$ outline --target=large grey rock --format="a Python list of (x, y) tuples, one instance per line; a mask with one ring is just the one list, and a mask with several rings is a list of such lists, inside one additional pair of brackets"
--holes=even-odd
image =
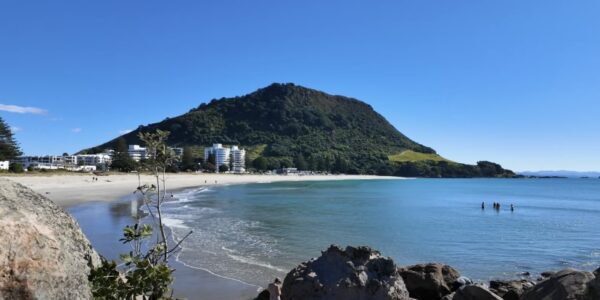
[(502, 298), (492, 292), (483, 285), (476, 284), (474, 285), (468, 285), (464, 286), (457, 290), (451, 298), (446, 298), (453, 300), (502, 300)]
[(594, 274), (587, 272), (570, 269), (564, 269), (552, 275), (547, 279), (540, 282), (521, 297), (521, 300), (578, 300), (585, 299), (587, 291), (587, 286), (589, 282), (595, 278)]
[(451, 293), (453, 289), (453, 286), (460, 276), (460, 273), (450, 266), (436, 263), (431, 263), (427, 264), (420, 264), (400, 269), (400, 272), (410, 296), (410, 297), (422, 300), (439, 300), (444, 296)]
[(343, 249), (333, 245), (323, 253), (320, 257), (301, 264), (289, 272), (283, 281), (282, 300), (360, 300), (409, 300), (409, 295), (403, 281), (392, 259), (383, 256), (378, 252), (366, 247), (347, 247)]
[(534, 287), (535, 283), (528, 280), (522, 279), (524, 280), (516, 280), (506, 281), (496, 280), (490, 281), (490, 291), (506, 300), (519, 300), (521, 296), (526, 291)]
[(595, 273), (593, 273), (595, 277), (593, 280), (589, 281), (587, 285), (587, 289), (585, 297), (586, 300), (595, 300), (600, 299), (600, 268), (598, 268), (598, 269), (593, 272)]
[(46, 198), (19, 184), (0, 177), (0, 299), (91, 299), (91, 292), (88, 282), (90, 265), (99, 263), (100, 259), (74, 219), (62, 209)]

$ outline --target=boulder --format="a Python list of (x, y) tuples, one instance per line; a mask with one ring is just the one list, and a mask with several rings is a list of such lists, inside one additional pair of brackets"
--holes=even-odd
[(428, 264), (420, 264), (400, 269), (400, 272), (407, 289), (409, 291), (410, 297), (422, 300), (439, 300), (444, 296), (451, 293), (453, 289), (453, 286), (460, 276), (459, 272), (450, 266), (436, 263), (430, 263)]
[(595, 278), (593, 273), (571, 269), (565, 269), (552, 275), (548, 278), (540, 282), (531, 289), (523, 294), (520, 300), (577, 300), (584, 299), (587, 292), (587, 284)]
[(75, 220), (66, 212), (48, 199), (19, 184), (0, 178), (0, 245), (0, 299), (90, 299), (92, 295), (88, 282), (90, 267), (101, 263), (98, 254), (94, 251)]
[(587, 285), (587, 289), (585, 299), (588, 300), (593, 300), (600, 299), (600, 268), (598, 268), (598, 269), (594, 271), (595, 278), (593, 280), (589, 281)]
[(518, 280), (504, 281), (498, 280), (490, 281), (490, 291), (506, 300), (519, 300), (522, 294), (526, 291), (532, 288), (536, 284), (528, 280)]
[(478, 284), (468, 285), (464, 286), (457, 290), (451, 298), (448, 298), (448, 300), (502, 300), (502, 298), (492, 292), (486, 287), (482, 285)]
[(270, 300), (270, 295), (269, 291), (265, 289), (266, 290), (262, 290), (254, 300)]
[(453, 290), (456, 290), (464, 286), (473, 284), (473, 281), (467, 277), (463, 276), (458, 277), (456, 280), (453, 284)]
[(379, 252), (367, 247), (346, 247), (345, 249), (332, 245), (318, 258), (302, 263), (287, 274), (283, 282), (282, 295), (282, 300), (350, 300), (354, 299), (391, 300), (409, 300), (408, 292), (397, 268), (392, 259), (382, 256)]

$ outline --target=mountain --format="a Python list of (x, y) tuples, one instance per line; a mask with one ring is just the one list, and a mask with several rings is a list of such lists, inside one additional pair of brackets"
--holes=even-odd
[(595, 172), (591, 171), (587, 172), (575, 171), (559, 170), (554, 171), (526, 171), (520, 172), (517, 174), (524, 176), (547, 177), (557, 177), (576, 178), (587, 177), (596, 178), (600, 177), (600, 172)]
[[(515, 174), (493, 163), (482, 162), (475, 166), (456, 163), (437, 155), (433, 149), (413, 141), (395, 128), (369, 105), (356, 99), (334, 95), (288, 83), (271, 85), (241, 97), (214, 99), (197, 107), (182, 115), (145, 126), (141, 126), (134, 131), (122, 136), (129, 144), (139, 143), (138, 133), (160, 129), (172, 132), (167, 143), (173, 146), (205, 146), (215, 143), (240, 145), (248, 150), (248, 160), (251, 164), (257, 157), (266, 162), (268, 168), (298, 166), (304, 169), (351, 173), (436, 177), (511, 176)], [(118, 137), (108, 142), (83, 151), (94, 153), (115, 147)]]

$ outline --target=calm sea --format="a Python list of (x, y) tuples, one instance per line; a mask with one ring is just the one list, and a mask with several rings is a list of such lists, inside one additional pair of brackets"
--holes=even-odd
[[(423, 262), (442, 262), (452, 265), (464, 275), (479, 280), (516, 276), (524, 272), (535, 273), (569, 267), (592, 270), (600, 266), (600, 179), (416, 179), (412, 180), (389, 180), (298, 182), (236, 185), (193, 189), (177, 192), (173, 202), (165, 204), (166, 222), (177, 237), (194, 230), (177, 259), (182, 263), (253, 284), (262, 285), (276, 276), (282, 277), (298, 263), (318, 255), (331, 244), (348, 245), (368, 245), (391, 257), (401, 266)], [(115, 208), (121, 202), (104, 211), (88, 206), (71, 209), (84, 228), (103, 226), (107, 232), (120, 229), (128, 210)], [(89, 214), (112, 214), (108, 225), (94, 223)], [(502, 203), (499, 211), (492, 209), (492, 202)], [(480, 208), (483, 201), (486, 205), (485, 211)], [(510, 211), (510, 204), (514, 204), (515, 210)]]

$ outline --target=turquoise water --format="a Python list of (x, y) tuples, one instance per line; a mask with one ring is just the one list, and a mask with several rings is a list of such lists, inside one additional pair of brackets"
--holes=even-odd
[[(316, 256), (331, 244), (372, 246), (402, 265), (434, 261), (450, 264), (467, 276), (481, 280), (503, 277), (514, 277), (522, 272), (536, 273), (568, 267), (593, 270), (600, 264), (600, 179), (416, 179), (409, 180), (329, 181), (234, 185), (185, 190), (175, 194), (175, 200), (164, 205), (168, 225), (178, 237), (194, 230), (177, 259), (182, 263), (253, 284), (263, 285), (276, 276), (282, 276), (300, 262)], [(490, 207), (495, 200), (503, 205), (499, 213)], [(487, 209), (481, 210), (481, 201), (486, 201)], [(515, 207), (514, 213), (509, 210), (511, 202)], [(114, 227), (122, 225), (115, 221)]]

